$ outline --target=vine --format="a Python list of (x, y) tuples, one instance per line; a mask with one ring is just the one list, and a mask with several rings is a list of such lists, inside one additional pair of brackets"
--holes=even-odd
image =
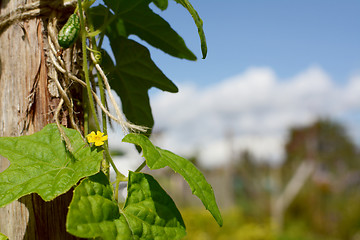
[[(147, 90), (154, 86), (168, 92), (177, 92), (177, 88), (152, 61), (148, 49), (127, 37), (131, 34), (135, 34), (152, 45), (175, 57), (196, 60), (195, 56), (186, 46), (182, 38), (172, 29), (168, 23), (149, 8), (151, 1), (162, 10), (167, 9), (168, 0), (138, 0), (134, 1), (116, 0), (105, 0), (103, 5), (93, 6), (94, 0), (78, 0), (76, 8), (61, 30), (57, 33), (58, 22), (55, 13), (51, 14), (47, 24), (50, 62), (55, 70), (51, 76), (60, 98), (54, 117), (55, 123), (47, 125), (40, 131), (28, 136), (0, 137), (0, 154), (10, 160), (10, 167), (0, 174), (0, 207), (30, 193), (37, 193), (47, 202), (75, 187), (73, 198), (70, 204), (65, 230), (78, 237), (87, 238), (118, 239), (180, 239), (186, 234), (185, 226), (180, 213), (172, 200), (152, 176), (140, 172), (146, 164), (151, 169), (169, 167), (184, 177), (195, 195), (201, 200), (221, 227), (222, 220), (212, 189), (201, 172), (188, 160), (153, 145), (149, 139), (153, 125), (153, 120)], [(120, 125), (125, 135), (123, 142), (136, 145), (146, 159), (134, 172), (130, 171), (127, 178), (118, 170), (109, 152), (107, 132), (108, 121), (114, 121)], [(79, 127), (70, 90), (74, 82), (83, 87), (84, 123), (84, 133)], [(82, 77), (78, 77), (68, 66), (69, 57), (63, 58), (72, 49), (73, 44), (81, 44), (82, 60)], [(187, 0), (175, 0), (190, 12), (198, 28), (204, 59), (206, 55), (206, 43), (201, 20), (196, 12)], [(119, 183), (126, 180), (128, 187), (128, 193), (125, 203), (120, 203), (118, 199)], [(108, 36), (116, 63), (110, 58), (108, 53), (101, 48), (104, 36)], [(72, 129), (61, 126), (60, 114), (66, 108)], [(117, 104), (111, 90), (113, 90), (121, 97), (123, 113)], [(114, 185), (110, 184), (110, 166), (117, 176)], [(115, 110), (115, 116), (109, 111), (107, 98)]]

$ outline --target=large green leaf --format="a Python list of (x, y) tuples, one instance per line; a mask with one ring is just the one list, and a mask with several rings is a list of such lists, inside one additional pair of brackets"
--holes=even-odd
[(0, 207), (5, 205), (25, 195), (32, 193), (38, 193), (46, 202), (66, 192), (82, 178), (97, 173), (100, 167), (100, 162), (102, 159), (102, 151), (91, 150), (83, 140), (78, 132), (72, 129), (63, 128), (70, 141), (74, 152), (69, 152), (66, 147), (55, 124), (49, 124), (40, 131), (29, 136), (11, 137), (0, 137), (0, 155), (6, 157), (10, 162), (10, 166), (0, 174)]
[(129, 134), (124, 137), (123, 142), (132, 143), (138, 145), (142, 148), (143, 152), (146, 162), (150, 169), (158, 169), (163, 167), (168, 166), (183, 176), (188, 183), (191, 188), (193, 193), (198, 197), (213, 216), (219, 225), (222, 226), (223, 221), (215, 199), (214, 193), (212, 188), (210, 184), (208, 184), (203, 174), (189, 161), (169, 151), (154, 146), (151, 142), (146, 136), (139, 134)]
[[(149, 7), (150, 0), (146, 0), (132, 5), (132, 9), (128, 7), (130, 1), (106, 0), (105, 2), (115, 13), (124, 24), (127, 34), (134, 34), (136, 35), (153, 46), (160, 49), (166, 53), (178, 58), (192, 60), (196, 60), (196, 56), (188, 49), (182, 37), (178, 35), (164, 19), (152, 11)], [(157, 3), (164, 7), (164, 1), (157, 1)], [(112, 27), (107, 34), (111, 35), (110, 31), (114, 31)], [(124, 12), (123, 8), (130, 9)]]
[(111, 37), (110, 42), (116, 61), (116, 66), (114, 66), (110, 57), (104, 56), (103, 62), (105, 67), (105, 71), (109, 73), (110, 85), (117, 93), (121, 99), (124, 113), (131, 122), (151, 128), (153, 126), (154, 122), (149, 101), (148, 90), (152, 87), (156, 87), (162, 90), (172, 92), (177, 92), (178, 90), (176, 86), (158, 69), (151, 59), (148, 49), (136, 42), (120, 36), (115, 37)]
[(0, 240), (8, 240), (8, 237), (1, 233), (0, 234)]
[(110, 8), (117, 14), (119, 15), (130, 11), (137, 7), (140, 4), (146, 3), (150, 0), (130, 0), (132, 1), (126, 0), (104, 0), (104, 3)]
[(187, 48), (184, 41), (170, 26), (163, 18), (156, 14), (146, 5), (143, 4), (138, 7), (133, 9), (133, 11), (125, 13), (121, 17), (123, 20), (128, 34), (134, 34), (138, 36), (153, 46), (160, 49), (166, 53), (178, 58), (190, 60), (196, 60), (196, 56)]
[(119, 209), (117, 202), (113, 199), (112, 188), (109, 184), (108, 180), (104, 174), (101, 172), (82, 181), (80, 185), (75, 189), (73, 199), (70, 205), (66, 224), (68, 232), (76, 236), (86, 238), (91, 238), (100, 237), (105, 240), (136, 239), (146, 239), (150, 240), (155, 239), (161, 240), (174, 239), (181, 239), (185, 234), (185, 227), (181, 216), (173, 201), (160, 186), (152, 176), (146, 174), (140, 173), (129, 172), (128, 191), (128, 195), (123, 209)]
[(207, 54), (207, 46), (205, 34), (203, 28), (203, 22), (196, 11), (188, 0), (175, 0), (176, 2), (181, 4), (181, 5), (187, 9), (193, 18), (198, 30), (199, 37), (200, 37), (203, 59), (205, 59)]

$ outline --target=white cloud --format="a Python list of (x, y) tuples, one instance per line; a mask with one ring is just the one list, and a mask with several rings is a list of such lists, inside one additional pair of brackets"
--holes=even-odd
[(348, 95), (344, 96), (343, 108), (348, 109), (359, 109), (360, 105), (360, 76), (353, 76), (350, 80), (348, 86), (347, 84), (346, 89), (347, 94)]
[(230, 155), (229, 142), (232, 138), (233, 147), (236, 154), (243, 149), (250, 149), (257, 157), (274, 162), (280, 161), (283, 156), (283, 145), (286, 140), (287, 129), (292, 126), (308, 124), (320, 116), (343, 118), (347, 115), (357, 111), (360, 107), (360, 76), (354, 76), (345, 86), (339, 87), (331, 79), (321, 68), (314, 66), (289, 79), (279, 79), (271, 68), (250, 68), (243, 73), (220, 82), (204, 89), (191, 85), (179, 86), (180, 92), (176, 94), (165, 93), (161, 92), (152, 97), (151, 101), (153, 113), (155, 120), (155, 130), (162, 130), (162, 134), (155, 139), (157, 145), (181, 155), (186, 156), (197, 153), (201, 162), (207, 165), (218, 165), (228, 160)]

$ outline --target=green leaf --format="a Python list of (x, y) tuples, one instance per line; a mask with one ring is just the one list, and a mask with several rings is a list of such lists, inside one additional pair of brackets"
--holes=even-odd
[(29, 136), (11, 137), (0, 137), (0, 155), (6, 157), (10, 162), (10, 167), (0, 174), (0, 207), (5, 205), (25, 195), (32, 193), (38, 193), (46, 202), (66, 192), (82, 178), (97, 173), (100, 167), (100, 163), (103, 154), (102, 151), (91, 150), (83, 140), (78, 132), (72, 129), (63, 128), (66, 135), (69, 139), (74, 150), (72, 153), (67, 150), (63, 141), (55, 124), (49, 124), (40, 131)]
[(8, 240), (8, 237), (1, 233), (0, 234), (0, 240)]
[(143, 2), (147, 2), (150, 0), (130, 0), (132, 1), (126, 0), (104, 0), (104, 3), (110, 8), (117, 14), (119, 14), (119, 15), (130, 11), (135, 8), (140, 4), (145, 3)]
[(135, 235), (142, 236), (143, 239), (179, 239), (186, 235), (185, 226), (181, 215), (172, 199), (161, 187), (158, 183), (151, 175), (140, 173), (129, 172), (128, 191), (128, 196), (126, 200), (124, 208), (122, 212), (126, 218), (130, 228)]
[(142, 148), (143, 152), (146, 162), (150, 169), (158, 169), (163, 167), (168, 166), (178, 173), (183, 176), (188, 183), (194, 194), (199, 197), (202, 202), (206, 208), (213, 216), (219, 225), (222, 226), (223, 222), (221, 215), (216, 202), (213, 190), (210, 184), (208, 184), (203, 174), (189, 161), (169, 151), (154, 146), (151, 142), (146, 136), (139, 134), (127, 134), (122, 141), (138, 145)]
[(152, 128), (154, 122), (149, 101), (148, 90), (152, 87), (156, 87), (164, 91), (177, 92), (177, 88), (157, 67), (150, 58), (150, 54), (147, 48), (134, 41), (119, 36), (115, 38), (111, 37), (110, 42), (116, 61), (116, 66), (114, 66), (110, 57), (104, 56), (103, 61), (111, 86), (117, 93), (120, 97), (122, 102), (123, 112), (130, 121), (136, 124)]
[(98, 6), (90, 8), (88, 12), (90, 16), (93, 25), (96, 30), (101, 30), (103, 34), (107, 33), (109, 35), (118, 36), (122, 36), (127, 37), (128, 35), (125, 28), (123, 21), (119, 18), (112, 14), (110, 10), (108, 8), (101, 4), (98, 5)]
[(119, 222), (120, 214), (118, 206), (113, 197), (113, 192), (108, 180), (104, 173), (100, 172), (95, 175), (85, 179), (75, 188), (73, 198), (69, 206), (66, 224), (66, 228), (68, 232), (76, 236), (86, 238), (101, 237), (104, 239), (116, 239), (117, 231), (116, 223)]
[(207, 54), (207, 45), (205, 35), (203, 28), (203, 22), (196, 11), (188, 0), (174, 0), (178, 3), (179, 3), (188, 10), (192, 17), (197, 27), (199, 36), (200, 37), (203, 59), (205, 59)]
[(184, 41), (170, 26), (164, 19), (152, 11), (147, 5), (143, 4), (135, 8), (132, 11), (122, 15), (121, 16), (124, 22), (126, 29), (129, 34), (134, 34), (138, 36), (153, 46), (160, 49), (166, 53), (178, 58), (183, 59), (192, 60), (196, 60), (196, 56), (188, 49)]
[[(182, 37), (178, 35), (164, 19), (152, 11), (148, 6), (151, 1), (143, 1), (135, 5), (127, 11), (123, 11), (123, 7), (128, 8), (128, 1), (120, 1), (116, 3), (109, 0), (105, 2), (115, 13), (123, 23), (125, 26), (127, 34), (134, 34), (136, 35), (153, 46), (160, 49), (166, 53), (178, 58), (192, 60), (196, 60), (196, 56), (188, 49)], [(164, 1), (156, 1), (160, 4), (164, 4)], [(112, 31), (113, 27), (109, 30)]]
[(73, 199), (70, 205), (66, 223), (67, 231), (76, 236), (84, 238), (91, 238), (100, 237), (105, 240), (130, 239), (156, 239), (160, 240), (175, 239), (179, 239), (185, 236), (185, 227), (181, 216), (173, 201), (160, 186), (152, 176), (146, 174), (140, 173), (129, 172), (128, 191), (128, 195), (124, 207), (120, 210), (117, 203), (113, 198), (112, 189), (105, 175), (101, 172), (94, 176), (84, 179), (79, 186), (75, 188)]
[(152, 2), (161, 10), (166, 10), (168, 6), (168, 0), (153, 0)]

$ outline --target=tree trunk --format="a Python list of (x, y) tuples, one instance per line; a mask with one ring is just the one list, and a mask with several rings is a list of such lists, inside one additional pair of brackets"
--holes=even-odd
[(283, 223), (285, 211), (291, 203), (299, 193), (301, 189), (302, 189), (306, 182), (314, 171), (316, 166), (314, 161), (310, 159), (306, 159), (301, 163), (281, 194), (274, 199), (272, 206), (272, 220), (275, 225), (275, 229), (278, 231), (282, 230), (284, 222)]
[[(47, 124), (53, 121), (53, 113), (60, 99), (51, 95), (48, 90), (49, 74), (49, 61), (48, 57), (49, 49), (47, 38), (47, 22), (52, 11), (68, 11), (63, 6), (63, 1), (58, 1), (0, 0), (1, 7), (0, 12), (0, 129), (0, 136), (17, 136), (31, 134), (40, 130)], [(23, 239), (78, 239), (66, 233), (65, 224), (67, 211), (72, 195), (72, 190), (50, 202), (45, 202), (36, 194), (27, 195), (0, 209), (0, 231), (6, 235), (12, 240)], [(0, 172), (8, 167), (9, 163), (6, 159), (0, 157)], [(60, 8), (52, 8), (56, 2)], [(5, 19), (12, 20), (4, 24)], [(27, 11), (28, 15), (18, 13), (23, 13)], [(33, 9), (26, 7), (32, 5)], [(74, 10), (74, 4), (70, 9)]]

